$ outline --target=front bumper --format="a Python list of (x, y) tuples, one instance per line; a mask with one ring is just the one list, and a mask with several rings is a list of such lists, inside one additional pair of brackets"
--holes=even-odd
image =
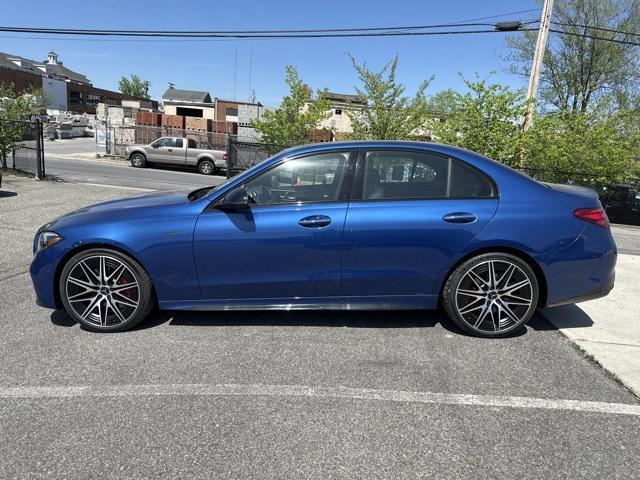
[(58, 266), (65, 253), (65, 249), (63, 245), (64, 240), (60, 243), (36, 253), (30, 267), (30, 274), (36, 295), (36, 303), (40, 306), (53, 309), (58, 308), (55, 289), (57, 288), (56, 275)]

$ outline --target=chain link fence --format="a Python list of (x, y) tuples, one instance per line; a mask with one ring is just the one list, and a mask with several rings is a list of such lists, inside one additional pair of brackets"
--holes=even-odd
[(640, 225), (640, 178), (631, 176), (624, 179), (614, 178), (604, 175), (588, 172), (584, 172), (549, 170), (542, 170), (527, 168), (522, 168), (522, 172), (541, 182), (569, 184), (587, 187), (596, 191), (605, 210), (611, 222), (629, 225)]
[(43, 138), (43, 130), (41, 121), (39, 119), (34, 121), (16, 121), (4, 120), (0, 121), (0, 162), (3, 169), (11, 169), (28, 173), (33, 175), (38, 179), (44, 179), (45, 175), (44, 147)]
[(230, 135), (227, 140), (226, 150), (227, 154), (227, 178), (234, 176), (289, 147), (287, 146), (279, 145), (242, 140)]

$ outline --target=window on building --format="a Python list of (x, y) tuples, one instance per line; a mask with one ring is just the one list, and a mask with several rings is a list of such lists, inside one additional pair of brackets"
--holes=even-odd
[(92, 106), (96, 107), (101, 100), (101, 98), (99, 95), (88, 93), (87, 96), (86, 104)]
[(225, 115), (228, 116), (232, 116), (237, 117), (238, 115), (238, 108), (236, 107), (227, 107), (225, 111)]
[(71, 103), (75, 103), (82, 104), (84, 96), (83, 97), (83, 92), (71, 90), (69, 93), (69, 99)]
[(176, 110), (176, 114), (179, 115), (187, 117), (203, 118), (203, 109), (199, 108), (177, 107)]

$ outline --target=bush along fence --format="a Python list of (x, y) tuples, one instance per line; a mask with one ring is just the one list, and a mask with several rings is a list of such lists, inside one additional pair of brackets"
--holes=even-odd
[(43, 133), (42, 122), (38, 119), (31, 121), (22, 121), (4, 120), (0, 121), (0, 162), (3, 169), (11, 169), (28, 173), (33, 175), (38, 179), (45, 179), (45, 167)]

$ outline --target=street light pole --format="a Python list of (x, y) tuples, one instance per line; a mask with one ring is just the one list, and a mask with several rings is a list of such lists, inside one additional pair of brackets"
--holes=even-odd
[(539, 79), (549, 32), (550, 23), (551, 19), (554, 0), (545, 0), (543, 7), (539, 30), (537, 38), (536, 47), (533, 59), (527, 93), (527, 104), (525, 117), (523, 125), (523, 131), (527, 131), (530, 127), (532, 122), (534, 103), (537, 93), (539, 83)]

